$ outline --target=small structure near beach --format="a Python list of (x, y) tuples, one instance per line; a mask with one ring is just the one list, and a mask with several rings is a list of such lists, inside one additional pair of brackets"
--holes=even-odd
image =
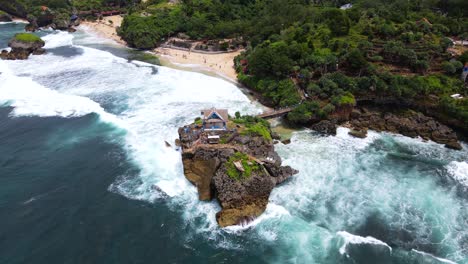
[(202, 110), (201, 113), (203, 117), (202, 119), (203, 123), (202, 123), (204, 131), (205, 130), (209, 130), (213, 131), (220, 130), (226, 130), (226, 126), (229, 119), (228, 113), (228, 109), (222, 109), (210, 108), (212, 109)]
[(299, 172), (288, 166), (283, 166), (280, 156), (275, 152), (269, 124), (261, 118), (250, 116), (238, 116), (230, 119), (226, 109), (211, 108), (202, 111), (202, 118), (198, 117), (194, 123), (179, 128), (179, 138), (176, 144), (181, 147), (185, 177), (198, 188), (199, 200), (208, 201), (215, 198), (220, 202), (221, 210), (216, 215), (216, 220), (221, 227), (246, 224), (262, 214), (266, 209), (271, 191), (278, 185)]

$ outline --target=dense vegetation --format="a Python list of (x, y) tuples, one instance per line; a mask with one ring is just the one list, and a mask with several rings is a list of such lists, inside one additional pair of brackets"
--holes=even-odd
[[(248, 44), (245, 52), (235, 59), (238, 80), (262, 97), (262, 102), (274, 107), (295, 107), (287, 118), (294, 123), (303, 124), (329, 117), (364, 100), (370, 101), (384, 98), (388, 101), (401, 102), (413, 108), (428, 109), (442, 117), (454, 117), (468, 130), (468, 117), (467, 99), (454, 99), (449, 96), (454, 93), (467, 94), (466, 89), (459, 77), (463, 66), (468, 60), (468, 52), (460, 49), (454, 50), (452, 39), (468, 39), (468, 1), (464, 0), (294, 0), (184, 0), (178, 1), (156, 0), (141, 1), (123, 0), (76, 0), (71, 2), (58, 0), (0, 0), (0, 7), (22, 3), (30, 10), (40, 10), (39, 6), (44, 5), (58, 10), (76, 8), (80, 10), (103, 9), (124, 6), (128, 12), (118, 32), (131, 46), (142, 49), (151, 49), (178, 33), (184, 33), (192, 39), (211, 39), (234, 38)], [(352, 8), (342, 10), (340, 6), (352, 2)]]
[[(140, 0), (75, 0), (71, 1), (59, 0), (0, 0), (0, 9), (18, 17), (25, 18), (31, 21), (36, 20), (41, 27), (59, 20), (68, 21), (72, 13), (84, 11), (93, 11), (98, 12), (110, 10), (125, 10), (130, 9), (138, 4)], [(87, 17), (92, 19), (92, 16)]]
[[(119, 33), (132, 46), (145, 49), (154, 47), (171, 36), (183, 32), (193, 39), (240, 38), (249, 43), (247, 50), (235, 60), (239, 81), (263, 97), (263, 102), (276, 107), (294, 106), (295, 110), (287, 118), (294, 123), (307, 123), (329, 117), (344, 108), (355, 105), (358, 100), (384, 98), (396, 102), (403, 101), (411, 107), (435, 109), (443, 115), (454, 117), (468, 125), (468, 112), (466, 99), (454, 100), (448, 95), (467, 92), (460, 77), (463, 65), (468, 59), (468, 52), (461, 54), (460, 50), (448, 52), (454, 44), (450, 38), (468, 39), (468, 1), (458, 0), (420, 0), (416, 1), (396, 0), (314, 1), (292, 0), (184, 0), (175, 5), (163, 0), (151, 0), (137, 7), (125, 20)], [(349, 2), (354, 5), (347, 10), (338, 7)]]
[(43, 40), (39, 37), (33, 34), (27, 33), (19, 33), (14, 36), (14, 37), (16, 40), (24, 42), (43, 42)]
[(259, 117), (246, 115), (247, 116), (241, 116), (239, 112), (236, 112), (235, 117), (233, 120), (234, 123), (243, 125), (244, 129), (241, 133), (241, 134), (245, 135), (258, 136), (264, 137), (263, 138), (268, 141), (272, 141), (272, 139), (270, 125), (267, 121)]

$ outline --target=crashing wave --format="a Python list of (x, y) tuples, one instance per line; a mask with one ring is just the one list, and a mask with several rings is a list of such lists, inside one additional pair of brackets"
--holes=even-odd
[(412, 249), (412, 252), (414, 252), (424, 256), (427, 257), (434, 259), (443, 263), (453, 264), (457, 264), (457, 263), (450, 260), (438, 257), (435, 256), (429, 253), (423, 252), (424, 251), (419, 251), (415, 249)]
[(468, 163), (464, 162), (452, 161), (447, 166), (447, 170), (450, 175), (461, 184), (466, 187), (468, 187)]
[(370, 244), (387, 247), (391, 253), (392, 249), (388, 244), (375, 238), (370, 236), (364, 237), (354, 235), (345, 231), (340, 231), (336, 233), (344, 239), (344, 244), (340, 247), (339, 251), (342, 255), (346, 254), (346, 249), (349, 244)]

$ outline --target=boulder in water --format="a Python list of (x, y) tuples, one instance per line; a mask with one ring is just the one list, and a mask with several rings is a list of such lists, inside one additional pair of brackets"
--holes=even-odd
[(8, 53), (4, 51), (0, 54), (1, 59), (14, 60), (24, 60), (28, 58), (30, 54), (40, 55), (45, 53), (44, 47), (45, 43), (41, 38), (33, 34), (27, 33), (18, 33), (9, 41), (8, 46), (11, 47), (11, 51)]
[(330, 135), (336, 135), (337, 128), (336, 121), (334, 120), (324, 120), (312, 125), (310, 128), (320, 133)]
[(367, 134), (367, 129), (365, 128), (361, 129), (352, 129), (347, 133), (350, 135), (354, 137), (361, 138), (366, 138)]

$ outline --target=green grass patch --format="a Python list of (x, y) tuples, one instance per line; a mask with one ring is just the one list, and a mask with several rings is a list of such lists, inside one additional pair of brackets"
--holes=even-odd
[(29, 33), (17, 33), (14, 38), (19, 41), (26, 42), (44, 42), (41, 38), (33, 34)]
[(194, 123), (197, 125), (202, 125), (203, 124), (203, 120), (199, 117), (197, 117), (196, 119), (195, 117)]
[(253, 116), (241, 116), (241, 117), (233, 119), (232, 121), (237, 124), (245, 125), (245, 129), (241, 132), (242, 135), (261, 136), (265, 139), (269, 141), (273, 140), (272, 139), (270, 131), (270, 127), (269, 123), (265, 120), (261, 118)]
[[(230, 157), (227, 163), (227, 173), (230, 178), (236, 180), (241, 180), (250, 178), (252, 174), (252, 172), (256, 171), (260, 169), (260, 165), (254, 161), (250, 160), (248, 155), (240, 152), (236, 152), (233, 156)], [(234, 164), (234, 162), (237, 162), (240, 161), (244, 169), (244, 172), (239, 171)]]
[(261, 123), (255, 123), (257, 124), (247, 126), (247, 128), (240, 134), (247, 135), (255, 135), (260, 136), (269, 141), (273, 140), (272, 139), (269, 129)]

